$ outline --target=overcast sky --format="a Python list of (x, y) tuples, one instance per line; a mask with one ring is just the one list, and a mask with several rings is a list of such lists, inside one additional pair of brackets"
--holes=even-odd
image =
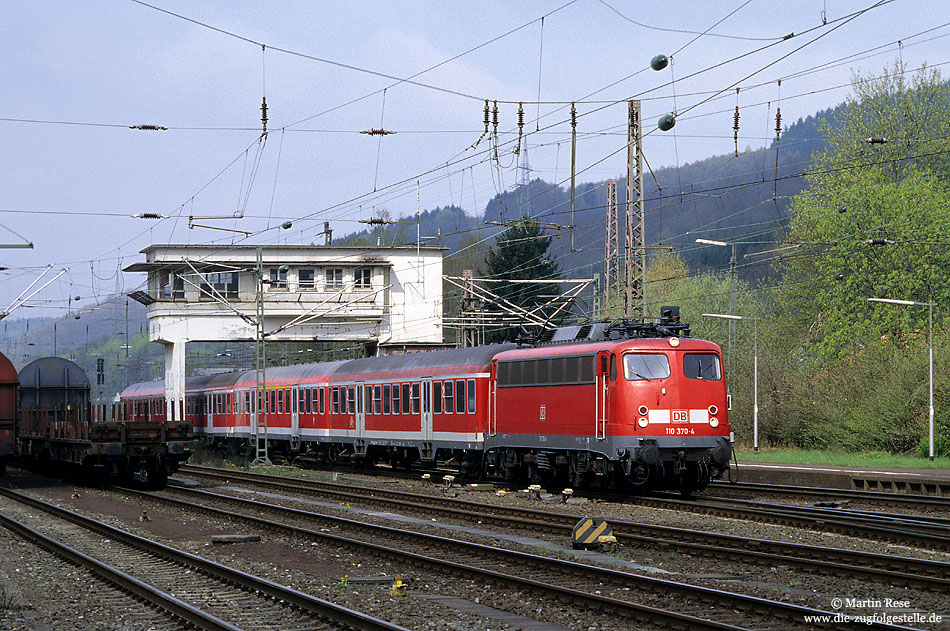
[[(82, 297), (81, 305), (143, 284), (143, 274), (116, 275), (116, 270), (143, 258), (139, 251), (151, 243), (242, 242), (239, 234), (188, 226), (188, 217), (244, 217), (193, 221), (254, 233), (250, 242), (323, 242), (316, 234), (329, 219), (337, 236), (363, 228), (356, 221), (384, 209), (396, 217), (422, 210), (453, 204), (479, 214), (493, 195), (515, 184), (526, 154), (531, 176), (561, 182), (569, 178), (571, 157), (569, 101), (577, 101), (578, 181), (596, 181), (625, 174), (626, 98), (643, 98), (644, 154), (652, 167), (671, 166), (733, 151), (733, 110), (738, 100), (741, 111), (740, 149), (761, 147), (773, 139), (775, 108), (780, 105), (785, 125), (845, 99), (852, 73), (878, 72), (901, 58), (908, 68), (950, 62), (950, 4), (944, 0), (892, 0), (851, 19), (847, 16), (872, 6), (874, 1), (631, 2), (619, 0), (445, 2), (213, 1), (153, 0), (153, 8), (131, 0), (6, 2), (0, 22), (0, 244), (34, 243), (34, 250), (0, 249), (0, 310), (7, 306), (49, 264), (69, 270), (15, 316), (62, 313), (69, 295)], [(482, 123), (484, 99), (500, 101), (498, 162)], [(523, 150), (517, 157), (517, 101), (525, 102)], [(673, 110), (679, 115), (673, 132), (657, 132), (656, 119)], [(651, 57), (672, 54), (674, 63), (659, 73), (648, 68)], [(261, 143), (261, 99), (267, 95), (269, 135)], [(381, 127), (398, 133), (380, 138), (358, 132)], [(165, 131), (132, 130), (133, 125), (164, 125)], [(169, 217), (159, 221), (131, 217), (146, 212)], [(295, 222), (290, 232), (274, 228), (287, 219)]]

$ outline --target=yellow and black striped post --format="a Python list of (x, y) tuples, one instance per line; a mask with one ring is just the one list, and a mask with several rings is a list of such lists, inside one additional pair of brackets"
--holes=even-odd
[(613, 538), (613, 531), (611, 526), (603, 519), (590, 518), (584, 518), (575, 525), (572, 532), (572, 544), (574, 549), (583, 549), (600, 547), (602, 541)]

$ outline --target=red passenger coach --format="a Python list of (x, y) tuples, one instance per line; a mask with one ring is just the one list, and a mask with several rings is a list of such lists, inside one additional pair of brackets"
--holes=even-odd
[[(217, 446), (247, 439), (266, 426), (269, 449), (287, 456), (308, 456), (320, 462), (371, 464), (383, 461), (395, 467), (450, 465), (487, 478), (568, 484), (574, 487), (596, 486), (627, 492), (641, 492), (654, 488), (700, 489), (727, 470), (732, 447), (720, 348), (713, 343), (689, 338), (689, 326), (679, 323), (675, 308), (667, 308), (658, 323), (602, 322), (557, 329), (547, 338), (528, 345), (507, 344), (387, 356), (267, 369), (265, 390), (258, 392), (256, 371), (189, 378), (186, 384), (185, 417), (197, 434)], [(131, 386), (121, 395), (137, 419), (164, 419), (162, 381)]]

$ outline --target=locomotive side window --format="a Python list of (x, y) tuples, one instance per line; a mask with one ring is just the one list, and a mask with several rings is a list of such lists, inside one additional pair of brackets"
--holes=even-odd
[(383, 387), (383, 414), (391, 414), (392, 407), (391, 406), (391, 388), (389, 384), (385, 384)]
[(467, 410), (469, 414), (474, 414), (476, 411), (476, 399), (475, 380), (470, 378), (467, 382)]
[(401, 384), (402, 390), (402, 413), (406, 414), (410, 413), (410, 384), (406, 383)]
[(455, 411), (460, 414), (465, 413), (465, 380), (457, 380), (456, 383), (456, 394), (455, 392), (456, 406)]
[(617, 358), (615, 354), (610, 354), (610, 362), (609, 377), (610, 381), (616, 381), (618, 373), (617, 366)]
[(411, 393), (412, 391), (411, 400), (411, 414), (420, 414), (420, 384), (417, 382), (411, 384)]
[(720, 381), (722, 377), (720, 364), (718, 356), (713, 353), (686, 353), (683, 357), (683, 366), (684, 376), (691, 379), (708, 380)]
[(443, 404), (442, 395), (442, 381), (434, 381), (432, 385), (433, 387), (433, 412), (437, 414), (441, 414), (443, 409), (442, 404)]
[(623, 365), (624, 377), (630, 381), (664, 379), (670, 376), (669, 360), (666, 354), (658, 353), (628, 353), (623, 356)]
[(446, 381), (445, 384), (444, 394), (445, 404), (445, 414), (453, 414), (454, 409), (453, 385), (452, 381)]

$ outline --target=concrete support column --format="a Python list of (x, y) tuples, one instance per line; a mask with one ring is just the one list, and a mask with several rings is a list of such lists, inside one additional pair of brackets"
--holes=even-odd
[(185, 351), (187, 340), (181, 339), (171, 342), (163, 342), (165, 350), (165, 380), (166, 390), (165, 395), (168, 420), (180, 421), (181, 412), (179, 402), (185, 399)]

